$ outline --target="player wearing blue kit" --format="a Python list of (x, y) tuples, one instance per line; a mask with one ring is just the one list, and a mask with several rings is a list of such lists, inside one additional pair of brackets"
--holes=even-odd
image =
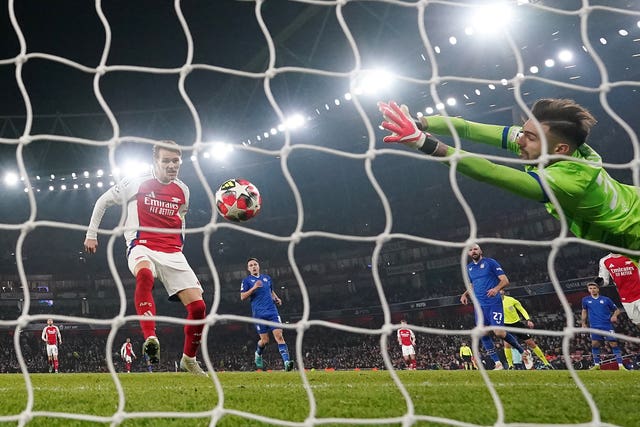
[[(282, 301), (273, 290), (273, 283), (272, 278), (268, 275), (260, 273), (260, 266), (257, 258), (249, 258), (247, 262), (247, 268), (250, 274), (242, 281), (241, 288), (241, 301), (250, 298), (252, 310), (252, 315), (254, 318), (273, 322), (281, 324), (281, 320), (276, 305), (281, 305)], [(255, 355), (255, 364), (258, 369), (263, 369), (263, 361), (262, 354), (266, 346), (269, 342), (269, 331), (272, 331), (274, 338), (278, 345), (278, 348), (283, 360), (285, 370), (290, 372), (293, 368), (293, 362), (289, 358), (288, 347), (284, 339), (282, 328), (261, 324), (256, 324), (257, 331), (260, 338), (257, 344)]]
[[(472, 262), (467, 265), (467, 270), (472, 289), (480, 305), (485, 326), (504, 326), (504, 311), (500, 291), (509, 284), (509, 280), (498, 262), (491, 258), (485, 258), (479, 245), (474, 244), (468, 252)], [(503, 339), (519, 352), (525, 362), (531, 357), (530, 352), (522, 347), (514, 336), (501, 329), (494, 330), (496, 336)], [(495, 350), (491, 335), (487, 334), (481, 338), (483, 346), (495, 364), (495, 371), (504, 369)], [(460, 301), (465, 305), (469, 303), (467, 290), (462, 294)], [(479, 320), (476, 315), (476, 323)]]
[[(587, 320), (590, 328), (614, 333), (613, 323), (617, 323), (617, 319), (620, 311), (610, 298), (599, 294), (599, 286), (595, 283), (590, 283), (586, 286), (590, 294), (582, 299), (582, 304), (581, 323), (583, 328), (588, 327)], [(623, 364), (622, 355), (616, 338), (595, 333), (591, 333), (592, 347), (592, 352), (594, 363), (592, 370), (600, 370), (600, 351), (601, 343), (606, 340), (609, 344), (618, 364), (619, 370), (626, 370)]]

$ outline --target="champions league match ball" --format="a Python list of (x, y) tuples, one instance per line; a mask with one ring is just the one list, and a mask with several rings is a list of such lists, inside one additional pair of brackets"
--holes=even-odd
[(259, 191), (256, 186), (246, 179), (238, 178), (230, 179), (221, 184), (215, 194), (215, 200), (217, 209), (221, 216), (226, 219), (233, 222), (244, 222), (254, 217), (259, 213), (262, 201)]

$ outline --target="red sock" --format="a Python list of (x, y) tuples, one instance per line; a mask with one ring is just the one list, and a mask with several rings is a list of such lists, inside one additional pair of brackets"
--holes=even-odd
[(55, 360), (54, 361), (54, 369), (57, 370), (58, 370), (58, 368), (59, 364), (57, 359)]
[[(136, 275), (136, 285), (134, 297), (136, 312), (138, 315), (151, 316), (156, 316), (156, 309), (152, 293), (154, 281), (153, 274), (151, 270), (147, 268), (141, 268)], [(140, 325), (145, 339), (151, 336), (155, 336), (155, 320), (141, 320)]]
[[(183, 350), (184, 354), (190, 357), (195, 357), (200, 344), (201, 335), (204, 325), (200, 324), (201, 325), (185, 325), (184, 330), (185, 338)], [(203, 300), (196, 300), (185, 306), (188, 313), (187, 320), (193, 319), (196, 320), (204, 319), (206, 314), (206, 306)]]
[(126, 363), (126, 371), (129, 372), (131, 367), (131, 363)]

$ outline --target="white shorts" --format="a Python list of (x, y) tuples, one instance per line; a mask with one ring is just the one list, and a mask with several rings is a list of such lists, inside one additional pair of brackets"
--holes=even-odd
[(406, 357), (411, 355), (415, 355), (415, 350), (412, 344), (408, 346), (402, 345), (402, 353), (403, 357)]
[(623, 307), (627, 315), (631, 321), (635, 324), (640, 324), (640, 299), (629, 303), (622, 302)]
[(123, 360), (127, 363), (132, 363), (132, 357), (129, 355), (125, 355), (127, 356), (124, 356)]
[(53, 345), (47, 344), (46, 347), (46, 349), (48, 357), (57, 357), (58, 355), (58, 349), (57, 345)]
[(177, 300), (176, 294), (184, 289), (197, 288), (202, 292), (202, 288), (197, 277), (188, 263), (182, 252), (167, 253), (155, 251), (141, 245), (138, 245), (131, 249), (128, 256), (128, 266), (133, 275), (137, 264), (143, 261), (149, 261), (151, 264), (151, 269), (154, 277), (159, 279), (163, 284), (171, 300)]

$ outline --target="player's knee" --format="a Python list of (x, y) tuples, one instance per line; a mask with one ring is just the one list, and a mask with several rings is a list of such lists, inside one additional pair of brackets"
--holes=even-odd
[(206, 314), (206, 305), (203, 299), (194, 301), (187, 305), (187, 310), (193, 319), (204, 319)]
[(150, 290), (153, 288), (154, 278), (151, 269), (147, 268), (141, 268), (136, 275), (136, 286), (143, 287)]

